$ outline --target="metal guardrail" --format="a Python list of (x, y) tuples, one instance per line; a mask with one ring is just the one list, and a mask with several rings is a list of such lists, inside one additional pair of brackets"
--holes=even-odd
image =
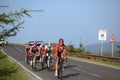
[(91, 58), (97, 59), (110, 61), (113, 62), (120, 62), (120, 58), (111, 57), (107, 56), (103, 56), (91, 54), (78, 53), (67, 53), (68, 55), (73, 56), (73, 55), (79, 57), (86, 58), (90, 59)]

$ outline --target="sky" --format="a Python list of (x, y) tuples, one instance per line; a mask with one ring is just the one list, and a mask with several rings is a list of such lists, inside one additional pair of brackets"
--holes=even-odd
[(15, 12), (15, 11), (19, 11), (23, 8), (29, 10), (43, 10), (43, 12), (30, 12), (30, 16), (31, 14), (32, 18), (26, 16), (22, 19), (26, 22), (22, 25), (21, 26), (25, 28), (23, 29), (21, 29), (15, 37), (11, 37), (7, 39), (10, 42), (21, 43), (25, 43), (29, 41), (36, 40), (41, 40), (45, 42), (58, 42), (59, 37), (60, 38), (64, 38), (65, 44), (70, 44), (71, 41), (77, 48), (79, 45), (81, 40), (84, 46), (92, 44), (100, 43), (102, 42), (98, 40), (98, 30), (105, 29), (103, 30), (107, 30), (107, 40), (103, 42), (109, 42), (109, 39), (112, 34), (114, 34), (116, 40), (119, 41), (120, 41), (120, 0), (0, 0), (0, 4), (1, 6), (5, 5), (9, 5), (9, 7), (4, 8), (0, 8), (0, 13), (6, 12), (9, 13), (10, 11)]

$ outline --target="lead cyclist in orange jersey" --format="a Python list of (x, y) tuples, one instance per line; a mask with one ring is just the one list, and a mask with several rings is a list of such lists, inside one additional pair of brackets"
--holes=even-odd
[(66, 47), (64, 43), (64, 41), (61, 37), (56, 45), (55, 50), (55, 56), (56, 60), (55, 67), (55, 76), (58, 76), (58, 61), (59, 57), (61, 57), (63, 61), (63, 64), (65, 59), (66, 59)]

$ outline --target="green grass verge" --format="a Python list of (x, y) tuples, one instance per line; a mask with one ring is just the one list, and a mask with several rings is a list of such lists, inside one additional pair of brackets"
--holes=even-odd
[(29, 78), (27, 74), (27, 72), (26, 72), (20, 67), (16, 64), (12, 62), (11, 62), (6, 58), (8, 57), (0, 52), (0, 80), (29, 80)]
[(68, 57), (80, 60), (93, 62), (98, 63), (105, 64), (105, 65), (118, 67), (120, 68), (120, 63), (118, 62), (112, 62), (107, 60), (103, 60), (90, 58), (89, 59), (87, 58), (83, 58), (75, 56), (69, 56), (68, 54)]

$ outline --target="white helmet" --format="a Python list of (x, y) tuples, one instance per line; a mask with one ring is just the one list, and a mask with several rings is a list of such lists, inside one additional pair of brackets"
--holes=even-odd
[(52, 46), (51, 45), (51, 43), (48, 43), (48, 47)]

